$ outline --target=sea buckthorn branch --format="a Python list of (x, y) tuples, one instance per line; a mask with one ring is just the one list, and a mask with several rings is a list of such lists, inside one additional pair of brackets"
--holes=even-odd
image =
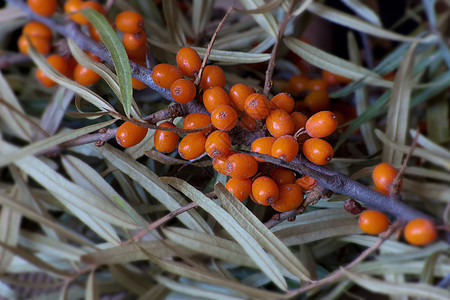
[(21, 53), (5, 53), (7, 54), (0, 55), (0, 70), (2, 70), (8, 68), (9, 66), (21, 63), (30, 61), (30, 60), (29, 56)]
[[(26, 12), (30, 19), (35, 20), (44, 24), (51, 28), (66, 38), (71, 38), (81, 49), (94, 54), (99, 57), (104, 61), (110, 64), (113, 64), (110, 54), (105, 46), (101, 43), (95, 41), (81, 31), (79, 26), (75, 23), (69, 20), (65, 24), (61, 24), (55, 21), (54, 19), (41, 16), (34, 13), (23, 0), (7, 0), (8, 3), (16, 6)], [(173, 99), (170, 94), (170, 90), (162, 88), (155, 83), (152, 78), (152, 71), (130, 60), (129, 60), (132, 76), (149, 86), (153, 90), (159, 93), (163, 97), (168, 100), (173, 101)]]

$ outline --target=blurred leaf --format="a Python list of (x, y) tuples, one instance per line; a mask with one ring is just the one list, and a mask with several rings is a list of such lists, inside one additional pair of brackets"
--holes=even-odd
[(121, 285), (128, 288), (126, 289), (135, 295), (139, 296), (145, 293), (148, 288), (150, 287), (150, 283), (147, 275), (140, 276), (137, 271), (132, 271), (131, 266), (115, 265), (109, 265), (108, 269), (110, 273), (117, 282)]
[(427, 257), (421, 277), (420, 282), (426, 283), (432, 285), (433, 285), (435, 276), (434, 271), (437, 266), (439, 256), (444, 254), (446, 254), (448, 258), (449, 251), (447, 250), (449, 249), (445, 250), (436, 251)]
[(277, 9), (281, 5), (284, 0), (269, 0), (269, 2), (255, 9), (243, 10), (245, 9), (234, 9), (238, 12), (244, 14), (254, 14), (269, 13)]
[(388, 30), (380, 28), (369, 23), (338, 10), (332, 8), (318, 3), (314, 2), (307, 7), (308, 11), (321, 17), (333, 23), (339, 24), (345, 27), (348, 27), (359, 32), (365, 33), (382, 38), (386, 39), (390, 39), (396, 41), (415, 42), (419, 42), (428, 43), (436, 41), (436, 36), (430, 35), (429, 37), (421, 39), (404, 36)]
[(274, 262), (263, 249), (261, 245), (248, 233), (246, 229), (242, 228), (235, 219), (222, 208), (213, 202), (202, 193), (184, 181), (180, 179), (172, 177), (167, 177), (163, 180), (171, 185), (187, 196), (189, 198), (196, 203), (217, 220), (228, 233), (242, 246), (249, 256), (261, 269), (280, 289), (285, 290), (287, 289), (286, 283), (279, 269)]
[(423, 297), (429, 299), (440, 299), (444, 300), (450, 298), (450, 292), (446, 290), (438, 288), (432, 286), (427, 284), (417, 283), (394, 283), (388, 282), (373, 278), (368, 276), (345, 270), (343, 267), (341, 270), (346, 276), (357, 284), (373, 292), (389, 295), (409, 296), (414, 297)]
[(176, 0), (167, 0), (162, 2), (162, 6), (164, 17), (169, 34), (171, 38), (171, 41), (181, 46), (186, 44), (186, 38), (184, 34), (181, 19), (185, 17), (180, 13), (180, 10)]
[[(260, 14), (252, 14), (252, 16), (259, 25), (270, 35), (275, 38), (278, 36), (278, 25), (276, 20), (272, 13), (266, 12), (268, 13)], [(262, 0), (242, 0), (240, 1), (248, 11), (249, 10), (257, 9), (264, 6), (266, 3)]]
[(448, 118), (450, 109), (449, 108), (449, 99), (445, 98), (440, 99), (429, 104), (426, 111), (427, 129), (427, 134), (429, 139), (437, 143), (443, 143), (450, 140), (450, 135), (449, 122), (442, 122)]
[(380, 20), (377, 14), (369, 7), (365, 5), (365, 4), (358, 0), (341, 0), (344, 4), (356, 13), (357, 15), (378, 27), (382, 27), (381, 21)]
[(303, 0), (299, 7), (294, 10), (292, 14), (293, 16), (297, 16), (303, 13), (307, 8), (313, 1), (314, 0)]
[[(2, 207), (0, 214), (0, 243), (8, 245), (12, 247), (16, 247), (19, 237), (19, 232), (22, 218), (21, 214), (7, 207)], [(0, 272), (4, 273), (11, 262), (13, 257), (12, 253), (6, 249), (0, 246)], [(17, 190), (15, 191), (16, 201), (20, 201), (20, 198), (17, 198)]]
[(101, 40), (110, 53), (118, 78), (121, 96), (119, 99), (121, 100), (126, 117), (130, 117), (131, 106), (133, 101), (132, 98), (133, 92), (132, 88), (131, 71), (127, 53), (122, 43), (108, 21), (103, 15), (96, 11), (88, 8), (81, 11), (84, 16), (89, 19), (90, 23), (96, 28), (100, 36)]
[(115, 119), (77, 129), (70, 132), (65, 131), (50, 137), (46, 138), (23, 147), (18, 150), (11, 153), (6, 154), (0, 157), (0, 167), (4, 166), (24, 157), (31, 156), (39, 152), (60, 144), (67, 141), (72, 140), (81, 136), (88, 133), (95, 131), (113, 124), (116, 120)]
[[(150, 194), (163, 205), (166, 206), (169, 211), (173, 211), (187, 204), (186, 200), (177, 192), (167, 184), (161, 181), (157, 175), (151, 171), (145, 166), (137, 162), (127, 154), (108, 145), (105, 145), (99, 149), (102, 154), (109, 162), (138, 183)], [(176, 217), (190, 229), (202, 232), (213, 232), (206, 222), (196, 211), (191, 210)]]
[(212, 14), (214, 6), (215, 0), (193, 0), (192, 9), (192, 25), (195, 35), (197, 36), (203, 32)]
[(181, 246), (189, 249), (203, 255), (208, 255), (240, 266), (255, 267), (257, 266), (250, 258), (244, 250), (238, 243), (222, 238), (210, 234), (193, 231), (188, 229), (173, 227), (169, 227), (162, 230), (168, 239)]
[(67, 108), (73, 99), (75, 94), (74, 92), (58, 85), (56, 92), (52, 96), (51, 100), (45, 108), (45, 110), (42, 114), (40, 120), (40, 124), (42, 128), (46, 132), (50, 135), (54, 135), (60, 127), (65, 114)]
[(236, 221), (244, 229), (270, 254), (284, 267), (295, 276), (302, 280), (311, 281), (310, 275), (306, 268), (278, 238), (250, 211), (226, 189), (224, 185), (218, 182), (215, 186), (215, 191), (223, 207)]
[[(422, 134), (418, 133), (418, 144), (420, 145), (424, 148), (436, 153), (436, 154), (441, 155), (441, 156), (450, 158), (450, 151), (447, 149), (437, 144), (426, 137)], [(416, 130), (412, 129), (411, 128), (409, 132), (411, 137), (413, 137), (417, 134)]]
[(356, 65), (338, 57), (327, 53), (298, 39), (291, 37), (285, 37), (283, 40), (288, 48), (313, 65), (339, 75), (356, 80), (362, 79), (365, 83), (377, 86), (386, 87), (392, 87), (392, 82), (383, 79), (377, 74), (365, 68)]
[[(413, 85), (412, 72), (414, 64), (414, 56), (417, 44), (413, 43), (404, 56), (394, 80), (394, 84), (388, 104), (388, 110), (386, 128), (386, 138), (391, 140), (400, 144), (405, 144), (406, 140), (409, 115), (410, 97), (412, 86)], [(382, 154), (382, 161), (392, 164), (397, 164), (402, 163), (403, 153), (399, 153), (384, 143)]]
[(87, 280), (86, 289), (85, 299), (88, 300), (98, 300), (99, 298), (99, 294), (96, 279), (95, 271), (94, 270), (90, 272)]

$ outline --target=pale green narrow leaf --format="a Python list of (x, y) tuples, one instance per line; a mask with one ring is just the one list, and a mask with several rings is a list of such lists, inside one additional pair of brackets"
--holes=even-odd
[(391, 296), (395, 295), (402, 296), (416, 297), (420, 298), (431, 299), (448, 300), (450, 297), (450, 293), (448, 290), (437, 288), (427, 284), (419, 283), (395, 283), (383, 281), (375, 278), (353, 272), (348, 271), (341, 267), (341, 270), (346, 276), (357, 284), (373, 292), (379, 293)]
[[(386, 129), (386, 137), (391, 140), (402, 145), (405, 144), (406, 140), (409, 115), (410, 96), (413, 83), (412, 72), (414, 64), (414, 56), (417, 43), (413, 43), (404, 56), (394, 80), (394, 86), (392, 90), (390, 101), (388, 103), (388, 109)], [(402, 162), (403, 153), (397, 152), (386, 144), (384, 144), (382, 155), (382, 161), (385, 162), (396, 165)]]
[(292, 12), (293, 16), (297, 16), (303, 13), (307, 8), (313, 1), (314, 0), (304, 0), (299, 7), (295, 9), (296, 10)]
[[(422, 146), (424, 148), (436, 153), (437, 154), (444, 157), (449, 157), (450, 159), (450, 150), (443, 147), (437, 144), (422, 134), (418, 133), (418, 144)], [(416, 133), (417, 133), (415, 129), (410, 129), (410, 135), (411, 137), (415, 137)]]
[(382, 27), (382, 25), (380, 20), (377, 14), (370, 8), (360, 1), (358, 0), (340, 0), (345, 4), (358, 15), (369, 22), (378, 27)]
[(99, 293), (97, 285), (95, 271), (91, 271), (87, 279), (86, 290), (85, 299), (88, 300), (98, 300), (99, 298)]
[(259, 243), (241, 226), (238, 223), (233, 217), (222, 208), (209, 199), (204, 194), (197, 190), (186, 182), (180, 179), (172, 177), (165, 177), (164, 181), (175, 187), (189, 198), (196, 203), (217, 220), (228, 233), (242, 246), (249, 256), (261, 269), (280, 289), (284, 290), (288, 289), (286, 283), (279, 269), (274, 262), (263, 249)]
[[(276, 20), (272, 13), (266, 12), (268, 13), (260, 14), (252, 14), (252, 16), (259, 25), (270, 35), (275, 38), (278, 36), (278, 25)], [(240, 1), (248, 11), (249, 10), (257, 9), (264, 6), (266, 3), (262, 0), (242, 0)]]
[[(19, 236), (19, 232), (22, 216), (17, 212), (7, 207), (2, 207), (0, 214), (0, 242), (10, 246), (14, 248), (17, 244)], [(2, 247), (0, 247), (0, 272), (4, 273), (10, 264), (13, 258), (13, 254)]]
[(431, 284), (433, 284), (434, 278), (435, 276), (434, 271), (437, 266), (439, 256), (443, 254), (448, 254), (448, 249), (444, 249), (442, 250), (436, 251), (427, 257), (423, 270), (420, 281), (424, 283)]
[(228, 240), (210, 234), (193, 231), (188, 229), (172, 227), (162, 229), (165, 235), (170, 240), (180, 245), (203, 255), (208, 255), (217, 258), (239, 265), (256, 268), (256, 264), (251, 260), (247, 254), (239, 244), (233, 241)]
[(131, 70), (127, 54), (125, 49), (117, 34), (116, 34), (106, 18), (98, 12), (92, 9), (83, 9), (81, 12), (87, 17), (92, 25), (96, 28), (99, 33), (101, 40), (109, 51), (119, 80), (120, 92), (122, 96), (121, 99), (124, 110), (127, 117), (130, 117), (131, 106), (133, 101), (132, 99), (133, 95), (131, 75)]
[(180, 18), (184, 18), (183, 17), (180, 12), (180, 10), (176, 0), (167, 0), (162, 2), (162, 6), (163, 10), (164, 18), (167, 24), (167, 28), (172, 42), (173, 42), (179, 45), (186, 45), (186, 39)]
[(128, 288), (126, 289), (133, 294), (140, 295), (144, 294), (149, 287), (150, 287), (150, 283), (146, 276), (144, 279), (143, 276), (139, 276), (136, 271), (132, 271), (132, 267), (126, 267), (122, 265), (108, 265), (108, 269), (110, 273), (117, 282), (121, 285)]
[(348, 27), (357, 31), (362, 32), (385, 39), (389, 39), (397, 41), (414, 42), (425, 42), (423, 43), (433, 42), (436, 40), (436, 36), (430, 36), (426, 38), (422, 39), (414, 38), (398, 34), (394, 32), (384, 29), (380, 28), (360, 19), (353, 16), (347, 14), (343, 12), (321, 4), (314, 2), (307, 7), (308, 11), (325, 19), (329, 21), (343, 26)]
[(310, 63), (322, 69), (324, 69), (336, 74), (355, 80), (361, 80), (365, 83), (377, 86), (392, 88), (392, 82), (385, 80), (375, 73), (365, 68), (356, 65), (338, 57), (325, 52), (322, 50), (292, 37), (285, 37), (283, 40), (287, 47), (291, 50)]
[[(99, 148), (101, 153), (109, 162), (138, 183), (150, 194), (157, 200), (171, 211), (178, 209), (187, 204), (187, 201), (177, 192), (167, 184), (161, 181), (158, 176), (145, 166), (137, 162), (129, 155), (108, 145)], [(191, 210), (187, 212), (179, 215), (176, 217), (189, 228), (196, 231), (213, 233), (211, 229), (204, 219), (194, 210)]]
[(258, 14), (262, 13), (271, 12), (279, 7), (281, 7), (280, 6), (284, 0), (270, 0), (267, 3), (255, 9), (246, 10), (236, 9), (237, 12), (245, 14)]
[(11, 153), (4, 155), (0, 158), (0, 167), (4, 166), (19, 159), (36, 154), (37, 153), (45, 150), (62, 143), (92, 132), (108, 126), (114, 123), (117, 120), (110, 120), (104, 122), (92, 125), (87, 126), (82, 128), (73, 130), (69, 132), (62, 132), (53, 136), (40, 140)]
[(216, 0), (193, 0), (192, 13), (192, 25), (195, 35), (197, 36), (204, 31), (206, 25), (212, 13), (215, 1)]
[(427, 134), (430, 140), (432, 140), (437, 143), (444, 143), (450, 139), (450, 126), (449, 122), (444, 122), (441, 120), (445, 120), (448, 118), (450, 109), (449, 110), (450, 103), (449, 99), (444, 96), (443, 98), (433, 102), (428, 106), (426, 111), (427, 123)]
[[(21, 138), (27, 141), (31, 141), (35, 133), (33, 129), (28, 122), (24, 120), (17, 114), (9, 108), (4, 105), (5, 104), (0, 103), (0, 120), (11, 130)], [(18, 111), (23, 113), (24, 111), (9, 84), (6, 80), (3, 74), (0, 69), (0, 98), (16, 109)]]
[(236, 221), (241, 227), (245, 228), (248, 233), (265, 249), (284, 267), (295, 276), (302, 280), (311, 280), (309, 272), (306, 268), (297, 258), (261, 221), (227, 190), (223, 184), (217, 183), (215, 186), (216, 193), (224, 208)]

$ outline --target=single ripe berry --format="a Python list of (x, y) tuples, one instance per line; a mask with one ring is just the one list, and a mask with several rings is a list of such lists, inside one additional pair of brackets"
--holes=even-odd
[(56, 0), (27, 0), (27, 3), (32, 12), (45, 17), (49, 17), (53, 15), (55, 13), (58, 6), (58, 1)]
[(311, 112), (316, 113), (316, 112), (324, 110), (328, 108), (330, 104), (330, 99), (326, 90), (313, 90), (306, 96), (303, 102), (304, 106), (308, 108)]
[(116, 133), (116, 139), (117, 143), (123, 147), (131, 147), (136, 145), (140, 143), (145, 137), (148, 131), (148, 128), (139, 126), (131, 122), (124, 122), (118, 129)]
[(302, 187), (303, 190), (306, 191), (312, 190), (316, 183), (316, 180), (313, 178), (306, 175), (301, 176), (303, 177), (298, 178), (294, 183)]
[(239, 122), (239, 126), (247, 130), (252, 131), (256, 130), (257, 125), (255, 119), (252, 118), (246, 114), (245, 114), (240, 118)]
[(74, 80), (80, 84), (85, 86), (94, 84), (102, 77), (90, 69), (79, 64), (77, 64), (74, 69), (73, 74), (73, 76)]
[(179, 103), (187, 103), (191, 101), (195, 98), (197, 91), (196, 87), (192, 80), (191, 80), (183, 78), (177, 80), (171, 85), (170, 89), (171, 95), (174, 100)]
[(312, 162), (318, 165), (326, 165), (333, 157), (334, 152), (331, 146), (327, 141), (317, 138), (310, 138), (304, 142), (302, 151), (306, 158)]
[[(251, 145), (251, 150), (254, 152), (260, 153), (262, 154), (271, 155), (271, 151), (273, 143), (275, 142), (275, 138), (273, 137), (262, 137), (253, 141)], [(265, 162), (265, 160), (258, 158), (255, 157), (256, 160), (261, 162)]]
[(126, 50), (132, 51), (136, 51), (145, 46), (147, 39), (147, 37), (145, 31), (141, 30), (139, 32), (135, 33), (124, 33), (122, 37), (122, 42)]
[(305, 128), (309, 136), (317, 138), (321, 138), (326, 137), (332, 134), (336, 130), (338, 123), (336, 118), (333, 112), (329, 111), (320, 111), (309, 118), (305, 125)]
[[(28, 37), (31, 42), (31, 44), (35, 47), (37, 51), (44, 55), (46, 55), (50, 53), (51, 47), (51, 42), (49, 39), (35, 36), (30, 36)], [(26, 37), (27, 36), (21, 35), (18, 39), (17, 44), (18, 42), (18, 47), (20, 52), (24, 54), (29, 54), (29, 43)]]
[(115, 20), (115, 24), (118, 30), (119, 30), (125, 33), (136, 33), (143, 29), (144, 27), (144, 19), (142, 15), (136, 12), (132, 11), (123, 11), (116, 16)]
[(205, 152), (205, 148), (206, 136), (201, 133), (197, 132), (195, 133), (191, 133), (186, 135), (180, 142), (178, 146), (178, 151), (181, 157), (187, 160), (192, 160), (201, 156)]
[[(156, 150), (163, 153), (170, 153), (177, 149), (177, 147), (179, 139), (179, 135), (175, 132), (166, 131), (157, 129), (154, 134), (154, 145)], [(161, 127), (173, 128), (177, 128), (176, 127), (173, 123), (168, 122), (164, 122), (158, 125)]]
[(270, 105), (268, 100), (264, 95), (257, 93), (252, 93), (247, 97), (245, 101), (244, 108), (245, 112), (251, 117), (256, 120), (260, 120), (265, 118), (269, 115), (270, 111)]
[(248, 96), (253, 93), (254, 93), (251, 88), (246, 85), (241, 83), (237, 83), (230, 88), (229, 93), (229, 97), (231, 101), (234, 105), (239, 111), (244, 111), (245, 101)]
[(413, 245), (420, 246), (428, 245), (434, 241), (437, 237), (437, 231), (435, 226), (433, 222), (427, 219), (422, 218), (418, 218), (412, 220), (408, 222), (404, 229), (403, 234), (407, 242)]
[(287, 93), (280, 93), (276, 95), (270, 100), (270, 104), (276, 108), (281, 109), (285, 111), (290, 114), (293, 111), (295, 103), (293, 97)]
[(228, 171), (226, 169), (226, 162), (229, 157), (237, 153), (236, 151), (230, 150), (230, 152), (226, 155), (221, 157), (215, 158), (213, 160), (212, 164), (214, 169), (218, 172), (225, 175), (228, 175)]
[(318, 91), (322, 90), (326, 91), (328, 87), (328, 86), (327, 82), (323, 79), (319, 78), (315, 79), (310, 79), (307, 84), (307, 89), (313, 91)]
[(239, 201), (243, 201), (248, 197), (251, 192), (252, 187), (252, 183), (251, 179), (230, 178), (226, 184), (225, 186), (227, 190), (235, 196)]
[(255, 175), (257, 171), (258, 167), (257, 161), (252, 156), (245, 154), (237, 153), (230, 156), (227, 160), (225, 166), (226, 173), (232, 177), (241, 178), (249, 178)]
[(166, 89), (169, 89), (173, 83), (177, 80), (182, 78), (183, 76), (180, 70), (175, 66), (169, 64), (163, 63), (162, 63), (155, 66), (152, 73), (152, 78), (155, 83), (159, 86)]
[(236, 112), (231, 106), (227, 105), (219, 105), (211, 114), (211, 120), (213, 125), (218, 129), (224, 131), (228, 131), (232, 129), (237, 125), (238, 117)]
[(193, 48), (189, 47), (182, 47), (177, 53), (176, 57), (177, 67), (183, 72), (185, 76), (192, 78), (199, 72), (202, 62), (201, 58), (198, 54)]
[(376, 189), (380, 192), (384, 194), (388, 195), (389, 193), (390, 186), (395, 178), (397, 176), (398, 172), (393, 166), (387, 163), (381, 163), (376, 166), (372, 174), (372, 178), (374, 182)]
[(303, 192), (300, 186), (293, 184), (284, 184), (279, 187), (279, 196), (277, 200), (271, 205), (273, 209), (279, 212), (285, 212), (290, 211), (299, 207), (303, 202)]
[[(52, 55), (48, 57), (47, 56), (47, 61), (54, 69), (60, 73), (65, 76), (69, 76), (68, 75), (69, 68), (67, 60), (60, 56), (56, 55)], [(37, 69), (36, 73), (36, 77), (41, 83), (42, 84), (47, 87), (52, 87), (56, 85), (56, 84), (57, 83), (52, 80), (46, 75), (45, 75), (41, 69)]]
[(211, 133), (206, 140), (205, 147), (206, 152), (211, 158), (215, 158), (222, 157), (226, 155), (230, 152), (231, 143), (231, 139), (229, 134), (228, 133), (223, 131), (218, 130)]
[(269, 115), (266, 119), (266, 125), (269, 132), (273, 137), (277, 138), (284, 135), (293, 135), (295, 128), (294, 122), (292, 118), (289, 113), (282, 109), (276, 109), (271, 111)]
[(285, 135), (278, 138), (277, 138), (272, 146), (271, 151), (271, 155), (274, 157), (282, 159), (288, 161), (292, 161), (296, 156), (299, 150), (299, 145), (298, 143), (293, 136), (289, 135)]
[(217, 86), (224, 88), (225, 86), (225, 75), (221, 67), (214, 65), (208, 65), (203, 69), (202, 76), (200, 83), (200, 87), (206, 90), (206, 89)]
[(78, 12), (82, 9), (83, 1), (79, 0), (69, 0), (65, 2), (64, 7), (64, 12), (75, 22), (81, 25), (85, 25), (89, 23), (88, 19)]
[(379, 234), (387, 230), (389, 226), (389, 221), (387, 217), (384, 213), (378, 211), (372, 210), (366, 210), (360, 214), (359, 219), (359, 226), (363, 232), (370, 234)]
[(147, 88), (147, 85), (144, 83), (133, 77), (132, 78), (132, 85), (133, 89), (140, 90), (145, 89), (143, 88)]
[[(211, 120), (210, 116), (207, 115), (202, 113), (191, 113), (185, 117), (183, 125), (183, 129), (195, 129), (207, 126), (211, 124)], [(204, 130), (206, 131), (201, 131), (200, 133), (206, 134), (208, 130)]]
[(309, 78), (303, 75), (293, 75), (289, 80), (288, 84), (290, 93), (295, 94), (306, 91), (307, 89), (307, 84), (309, 80)]
[(31, 21), (24, 26), (22, 30), (22, 34), (26, 36), (33, 37), (38, 37), (50, 40), (53, 38), (53, 34), (50, 28), (46, 25), (42, 23), (35, 21)]
[(227, 93), (226, 92), (222, 87), (217, 86), (205, 90), (203, 94), (203, 103), (205, 107), (210, 113), (219, 106), (222, 105), (231, 105), (231, 103)]
[(296, 178), (294, 172), (288, 169), (281, 167), (277, 167), (279, 168), (272, 169), (270, 172), (270, 178), (271, 178), (276, 182), (278, 186), (295, 183)]
[(252, 186), (252, 198), (256, 203), (267, 206), (272, 204), (278, 199), (279, 193), (279, 189), (276, 183), (270, 178), (266, 176), (260, 176), (253, 181)]

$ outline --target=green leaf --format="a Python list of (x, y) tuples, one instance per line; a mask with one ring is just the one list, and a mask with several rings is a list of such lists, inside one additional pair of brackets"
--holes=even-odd
[(98, 12), (92, 9), (83, 9), (81, 12), (85, 17), (89, 19), (90, 23), (96, 28), (99, 33), (101, 40), (109, 51), (118, 77), (121, 95), (120, 99), (122, 103), (126, 116), (130, 117), (131, 106), (133, 101), (133, 95), (131, 75), (131, 70), (127, 53), (121, 41), (105, 17)]
[[(267, 13), (259, 14), (253, 14), (251, 15), (260, 26), (270, 35), (275, 38), (278, 36), (278, 25), (276, 20), (272, 13), (268, 12)], [(248, 10), (252, 10), (257, 9), (261, 7), (265, 7), (263, 6), (267, 4), (262, 0), (241, 0), (242, 5)]]
[(217, 220), (228, 233), (242, 246), (249, 256), (261, 269), (280, 289), (284, 290), (288, 289), (286, 283), (279, 269), (274, 262), (263, 249), (261, 245), (242, 227), (238, 223), (233, 217), (222, 208), (209, 199), (204, 194), (197, 190), (186, 182), (180, 179), (172, 177), (163, 178), (163, 180), (174, 187), (179, 190), (189, 198), (196, 203)]
[(192, 9), (192, 25), (195, 35), (197, 36), (202, 33), (205, 29), (206, 25), (207, 25), (213, 11), (215, 0), (193, 0)]
[(86, 290), (85, 299), (88, 300), (98, 300), (99, 298), (99, 293), (97, 284), (96, 279), (95, 271), (94, 270), (90, 272), (89, 273), (89, 277), (88, 275), (86, 286)]
[(378, 27), (383, 27), (379, 18), (373, 10), (358, 0), (340, 0), (345, 4), (358, 15), (369, 22)]
[(217, 183), (215, 186), (216, 193), (223, 207), (236, 221), (241, 227), (246, 229), (246, 231), (284, 267), (295, 276), (301, 280), (311, 280), (309, 272), (306, 268), (297, 258), (261, 221), (227, 190), (223, 184)]

